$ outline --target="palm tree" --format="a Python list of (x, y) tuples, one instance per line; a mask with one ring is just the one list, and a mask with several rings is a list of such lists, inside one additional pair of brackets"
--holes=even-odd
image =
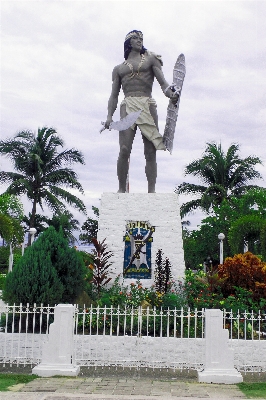
[(67, 239), (69, 243), (73, 246), (77, 240), (73, 234), (74, 233), (71, 232), (80, 230), (79, 225), (79, 221), (75, 219), (74, 219), (73, 215), (69, 211), (65, 211), (65, 212), (58, 214), (53, 215), (52, 219), (45, 218), (46, 222), (49, 226), (53, 226), (57, 232), (59, 232), (61, 228), (62, 230), (63, 236)]
[(198, 199), (194, 199), (186, 203), (181, 206), (181, 216), (183, 217), (190, 212), (198, 208), (208, 212), (213, 205), (220, 205), (223, 200), (232, 197), (238, 197), (245, 193), (251, 188), (258, 186), (248, 184), (250, 180), (261, 178), (260, 173), (253, 168), (257, 164), (262, 164), (261, 160), (257, 157), (250, 156), (241, 160), (238, 154), (239, 148), (239, 144), (232, 144), (228, 149), (226, 153), (222, 150), (221, 144), (211, 143), (207, 143), (207, 146), (203, 154), (202, 158), (192, 161), (185, 169), (185, 175), (191, 175), (199, 177), (204, 185), (192, 184), (184, 182), (175, 189), (176, 194), (197, 194), (201, 195)]
[(63, 141), (57, 134), (56, 130), (52, 128), (44, 127), (38, 130), (37, 135), (30, 131), (23, 131), (18, 133), (14, 138), (4, 141), (0, 141), (0, 153), (10, 158), (13, 163), (16, 172), (0, 172), (0, 182), (7, 183), (11, 183), (5, 193), (19, 195), (25, 194), (32, 203), (32, 209), (29, 224), (30, 228), (35, 226), (36, 209), (38, 204), (43, 209), (44, 202), (54, 213), (58, 213), (66, 211), (65, 203), (76, 208), (81, 212), (86, 213), (86, 209), (83, 201), (65, 189), (67, 188), (76, 189), (83, 194), (82, 186), (77, 179), (77, 174), (68, 166), (74, 163), (78, 163), (85, 164), (83, 156), (81, 152), (75, 149), (64, 150), (58, 153), (58, 148), (63, 147)]

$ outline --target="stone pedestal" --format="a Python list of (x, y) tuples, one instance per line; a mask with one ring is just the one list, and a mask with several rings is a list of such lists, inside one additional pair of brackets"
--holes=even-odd
[[(151, 286), (154, 282), (154, 271), (156, 254), (159, 248), (169, 260), (172, 266), (172, 274), (175, 281), (184, 277), (184, 269), (185, 271), (180, 212), (177, 195), (173, 193), (167, 194), (162, 194), (154, 193), (150, 194), (134, 193), (104, 193), (101, 199), (98, 238), (101, 242), (105, 237), (108, 247), (114, 254), (111, 260), (113, 264), (110, 270), (110, 276), (114, 278), (123, 273), (123, 264), (125, 243), (123, 240), (126, 230), (126, 224), (130, 221), (148, 221), (155, 229), (151, 251), (151, 268), (152, 274), (151, 279), (141, 279), (142, 284), (146, 287)], [(134, 279), (125, 279), (125, 283), (128, 284)]]
[(48, 377), (57, 375), (66, 376), (77, 376), (81, 367), (75, 366), (73, 361), (74, 337), (74, 311), (75, 307), (72, 305), (62, 304), (55, 307), (54, 316), (54, 322), (50, 325), (48, 342), (44, 343), (42, 351), (42, 360), (40, 364), (33, 368), (32, 373), (42, 377)]
[(227, 329), (223, 329), (223, 311), (216, 309), (210, 309), (205, 311), (205, 367), (203, 371), (198, 373), (198, 381), (206, 383), (214, 383), (235, 384), (243, 381), (243, 377), (234, 367), (234, 356), (233, 349), (229, 348), (228, 342), (229, 338), (229, 333)]

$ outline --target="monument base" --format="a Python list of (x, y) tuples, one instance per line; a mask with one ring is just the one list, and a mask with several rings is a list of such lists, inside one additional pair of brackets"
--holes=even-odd
[(201, 372), (198, 372), (198, 382), (202, 383), (206, 383), (227, 384), (234, 384), (243, 382), (243, 378), (241, 374), (236, 369), (228, 370), (229, 369), (223, 370), (217, 370), (213, 369), (211, 370), (205, 370)]
[[(113, 264), (109, 269), (110, 275), (114, 280), (119, 274), (122, 280), (125, 267), (125, 241), (126, 227), (129, 222), (144, 221), (156, 228), (152, 235), (152, 242), (149, 249), (150, 253), (149, 258), (151, 262), (151, 275), (149, 279), (140, 279), (141, 283), (146, 287), (151, 286), (154, 282), (154, 275), (156, 255), (159, 249), (163, 251), (163, 258), (168, 258), (171, 264), (172, 277), (176, 281), (183, 278), (185, 269), (180, 211), (177, 194), (172, 193), (104, 193), (101, 198), (97, 239), (106, 243), (113, 256), (110, 260)], [(133, 281), (133, 278), (127, 278), (123, 281), (126, 285)]]
[(32, 369), (32, 374), (35, 374), (41, 377), (62, 376), (76, 376), (79, 374), (80, 368), (79, 366), (56, 364), (48, 365), (44, 364), (40, 364), (38, 365)]

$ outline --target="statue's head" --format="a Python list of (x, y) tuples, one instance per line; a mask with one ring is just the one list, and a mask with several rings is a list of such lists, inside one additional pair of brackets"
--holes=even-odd
[[(141, 31), (135, 30), (133, 30), (127, 34), (125, 38), (124, 45), (124, 57), (126, 61), (131, 50), (131, 38), (137, 34), (138, 35), (142, 38), (143, 38), (143, 35)], [(143, 46), (140, 52), (140, 54), (144, 54), (147, 49)]]

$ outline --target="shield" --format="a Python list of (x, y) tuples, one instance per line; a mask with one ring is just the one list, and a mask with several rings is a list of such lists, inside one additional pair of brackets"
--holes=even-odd
[(163, 138), (164, 143), (166, 148), (171, 154), (173, 149), (173, 144), (175, 132), (176, 123), (178, 115), (179, 106), (181, 93), (184, 79), (186, 74), (185, 57), (182, 53), (178, 57), (174, 67), (173, 74), (173, 84), (171, 85), (171, 89), (179, 93), (179, 97), (177, 103), (173, 104), (171, 100), (169, 100), (169, 104), (167, 110), (166, 123)]

